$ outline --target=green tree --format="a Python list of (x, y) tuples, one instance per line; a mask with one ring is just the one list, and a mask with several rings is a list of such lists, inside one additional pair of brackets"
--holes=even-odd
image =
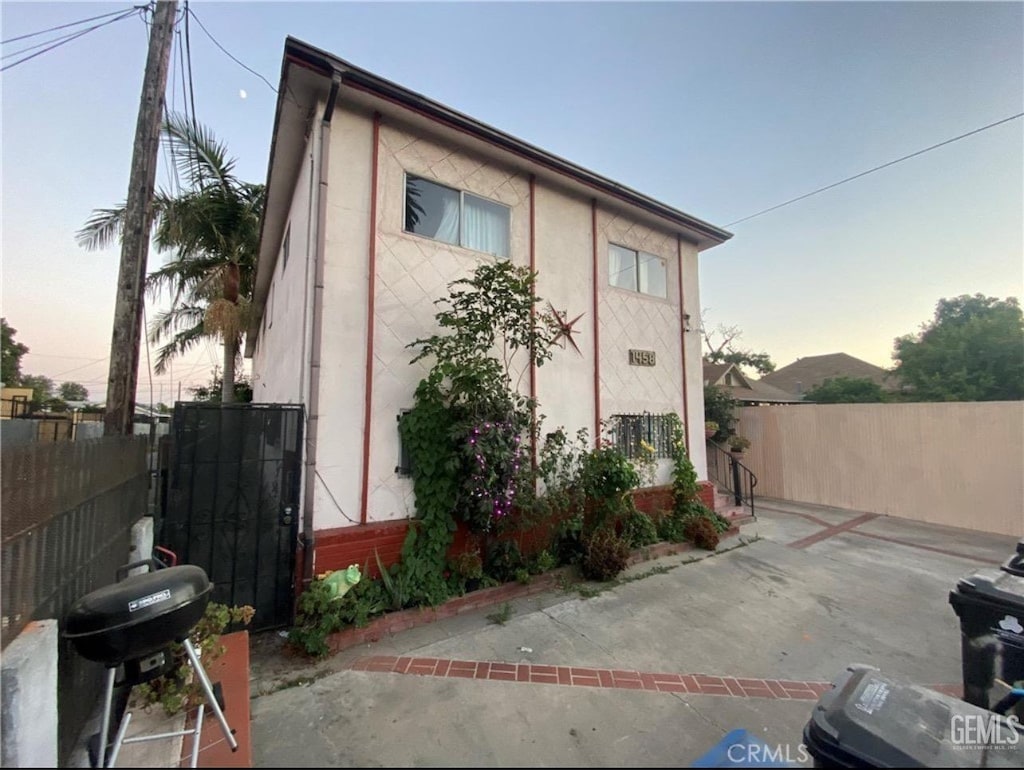
[[(223, 381), (218, 370), (213, 370), (210, 383), (189, 388), (195, 400), (216, 403), (222, 403), (223, 389)], [(251, 383), (247, 377), (241, 376), (235, 378), (234, 387), (234, 403), (248, 403), (252, 401), (253, 391)], [(159, 404), (157, 409), (163, 413), (173, 411), (164, 404)]]
[(45, 402), (54, 397), (54, 391), (55, 385), (52, 379), (41, 375), (22, 375), (20, 383), (21, 387), (32, 388), (33, 392), (31, 403), (34, 408), (39, 408), (43, 406)]
[[(168, 262), (147, 276), (147, 287), (153, 297), (168, 291), (172, 305), (153, 320), (148, 334), (154, 342), (166, 341), (157, 354), (155, 370), (163, 374), (170, 360), (188, 351), (205, 338), (214, 337), (223, 342), (223, 375), (221, 399), (227, 404), (235, 400), (235, 378), (254, 285), (265, 191), (264, 185), (242, 182), (233, 173), (236, 160), (228, 157), (226, 146), (218, 142), (209, 129), (172, 113), (164, 124), (163, 135), (175, 158), (185, 188), (176, 195), (160, 190), (154, 198), (154, 239), (158, 249), (172, 253)], [(89, 249), (103, 248), (120, 236), (126, 207), (95, 210), (78, 235), (79, 243)]]
[(917, 335), (907, 335), (896, 339), (893, 357), (897, 362), (895, 372), (905, 389), (907, 397), (920, 401), (983, 401), (1024, 399), (1024, 318), (1018, 300), (1012, 297), (1005, 300), (977, 294), (940, 299), (933, 318)]
[(827, 380), (823, 383), (808, 390), (804, 397), (805, 401), (824, 404), (841, 403), (876, 403), (889, 401), (888, 395), (878, 384), (867, 378), (838, 377)]
[(705, 319), (706, 312), (702, 313), (701, 330), (705, 348), (704, 358), (713, 363), (731, 363), (741, 367), (748, 367), (763, 375), (773, 372), (776, 368), (774, 363), (766, 352), (758, 352), (739, 347), (737, 343), (743, 332), (738, 327), (719, 324), (714, 330), (710, 330)]
[(20, 362), (22, 357), (29, 352), (29, 347), (13, 340), (17, 330), (9, 326), (4, 317), (0, 321), (0, 353), (2, 353), (2, 369), (0, 369), (0, 382), (7, 386), (15, 386), (20, 384), (21, 380)]
[(729, 389), (725, 387), (708, 384), (704, 387), (705, 420), (716, 422), (719, 427), (717, 432), (712, 436), (712, 440), (721, 441), (728, 435), (736, 420), (736, 410), (739, 404), (733, 397)]
[(65, 401), (85, 401), (88, 397), (88, 391), (82, 384), (75, 382), (63, 382), (60, 386), (58, 391), (59, 397)]

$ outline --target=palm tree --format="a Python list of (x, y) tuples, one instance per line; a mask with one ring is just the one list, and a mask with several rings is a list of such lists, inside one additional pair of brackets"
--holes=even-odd
[[(205, 338), (216, 337), (223, 343), (224, 355), (222, 402), (233, 402), (235, 374), (253, 290), (258, 254), (260, 225), (265, 199), (265, 186), (241, 181), (233, 173), (236, 160), (227, 158), (226, 146), (217, 141), (210, 129), (173, 113), (166, 120), (162, 131), (185, 187), (175, 196), (161, 189), (154, 195), (154, 242), (159, 250), (172, 252), (171, 260), (147, 276), (146, 285), (152, 297), (168, 290), (171, 297), (170, 309), (159, 314), (150, 325), (149, 336), (154, 343), (167, 340), (158, 352), (155, 368), (158, 374), (164, 372), (171, 359), (190, 350)], [(125, 212), (125, 205), (116, 208), (96, 209), (77, 235), (79, 244), (90, 250), (101, 249), (120, 238)]]

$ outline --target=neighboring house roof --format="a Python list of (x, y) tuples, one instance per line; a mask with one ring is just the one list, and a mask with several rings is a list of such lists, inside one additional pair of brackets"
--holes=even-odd
[(887, 389), (895, 389), (894, 383), (890, 381), (887, 370), (844, 353), (835, 353), (824, 355), (804, 357), (763, 377), (762, 382), (800, 396), (812, 388), (822, 384), (828, 380), (843, 377), (855, 379), (868, 379)]
[(523, 169), (539, 178), (553, 179), (605, 205), (628, 204), (678, 231), (680, 237), (702, 249), (723, 243), (733, 234), (595, 173), (294, 38), (286, 38), (266, 183), (267, 196), (261, 228), (261, 244), (253, 299), (254, 311), (247, 331), (246, 356), (252, 355), (273, 273), (284, 224), (305, 146), (306, 129), (311, 125), (311, 117), (321, 118), (323, 102), (332, 110), (336, 101), (351, 103), (436, 129), (440, 127), (460, 137), (461, 142), (478, 149), (487, 148), (516, 156)]
[(766, 403), (801, 403), (801, 396), (790, 393), (759, 380), (748, 377), (733, 363), (712, 363), (705, 360), (703, 364), (703, 377), (705, 385), (715, 385), (729, 388), (732, 395), (737, 401), (748, 405)]

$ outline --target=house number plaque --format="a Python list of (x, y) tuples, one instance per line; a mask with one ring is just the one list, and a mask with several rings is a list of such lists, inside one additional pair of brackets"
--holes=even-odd
[(656, 366), (656, 356), (654, 351), (631, 349), (629, 351), (629, 364), (637, 366)]

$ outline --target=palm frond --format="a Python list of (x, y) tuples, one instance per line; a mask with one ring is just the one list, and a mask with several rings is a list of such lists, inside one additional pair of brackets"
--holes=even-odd
[(177, 333), (169, 342), (161, 347), (158, 351), (154, 368), (155, 373), (162, 374), (167, 370), (168, 366), (173, 358), (183, 355), (200, 343), (207, 336), (200, 325)]
[(95, 209), (82, 227), (76, 234), (76, 240), (79, 245), (91, 251), (105, 248), (119, 239), (123, 225), (126, 207), (126, 203), (116, 208)]
[(201, 188), (213, 181), (222, 188), (228, 188), (237, 184), (232, 174), (236, 160), (228, 158), (226, 145), (217, 141), (212, 131), (207, 127), (191, 121), (181, 113), (169, 113), (164, 123), (163, 134), (176, 160), (179, 173), (187, 179), (190, 187)]

